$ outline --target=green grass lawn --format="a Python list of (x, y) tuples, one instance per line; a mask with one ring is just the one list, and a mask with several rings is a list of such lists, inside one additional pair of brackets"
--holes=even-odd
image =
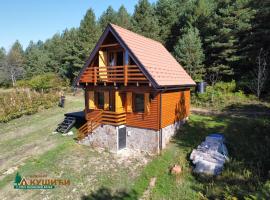
[[(270, 199), (270, 176), (269, 172), (270, 168), (270, 120), (265, 118), (256, 119), (240, 117), (236, 118), (220, 116), (210, 117), (206, 116), (192, 115), (189, 121), (179, 132), (170, 146), (158, 157), (151, 162), (144, 170), (133, 186), (133, 191), (139, 194), (143, 194), (149, 183), (150, 177), (157, 177), (156, 187), (150, 193), (150, 199), (245, 199)], [(223, 172), (220, 176), (214, 177), (199, 176), (192, 173), (192, 166), (188, 159), (191, 152), (209, 133), (214, 133), (219, 132), (224, 134), (227, 140), (227, 145), (229, 150), (231, 161), (227, 163)], [(169, 169), (174, 164), (180, 164), (183, 168), (183, 173), (177, 177), (169, 173)]]
[[(1, 125), (0, 134), (0, 199), (122, 199), (137, 199), (143, 195), (143, 199), (229, 199), (237, 198), (242, 199), (270, 199), (269, 193), (270, 189), (270, 147), (270, 118), (257, 118), (222, 116), (211, 116), (191, 115), (190, 120), (183, 126), (171, 143), (159, 156), (155, 156), (145, 167), (140, 157), (122, 161), (115, 155), (105, 151), (99, 152), (88, 147), (77, 144), (72, 137), (64, 137), (58, 134), (54, 135), (52, 133), (56, 126), (63, 118), (63, 113), (80, 110), (84, 107), (82, 96), (74, 97), (68, 96), (65, 109), (56, 107), (45, 110), (30, 116), (24, 116)], [(192, 174), (192, 166), (189, 160), (189, 153), (201, 143), (205, 136), (214, 132), (221, 132), (226, 136), (231, 161), (226, 165), (222, 174), (217, 177), (205, 177)], [(17, 170), (23, 177), (42, 173), (52, 177), (65, 178), (70, 179), (72, 185), (49, 190), (37, 190), (19, 191), (13, 189), (12, 184)], [(175, 164), (182, 165), (183, 171), (179, 176), (170, 175), (169, 170)], [(157, 177), (154, 189), (147, 190), (151, 177)], [(4, 174), (4, 172), (13, 167), (17, 167), (12, 174)]]
[[(0, 199), (18, 199), (22, 200), (27, 199), (76, 199), (87, 198), (88, 195), (100, 190), (108, 192), (111, 189), (110, 193), (119, 191), (124, 192), (141, 172), (143, 164), (140, 157), (133, 157), (123, 161), (115, 155), (105, 151), (99, 152), (90, 148), (91, 147), (77, 144), (74, 139), (77, 135), (71, 136), (63, 136), (59, 134), (52, 134), (58, 123), (62, 121), (64, 117), (64, 113), (82, 110), (84, 107), (83, 96), (67, 96), (66, 104), (65, 108), (54, 107), (32, 115), (27, 115), (9, 122), (1, 124), (0, 135)], [(45, 174), (51, 178), (58, 178), (69, 179), (72, 185), (68, 186), (64, 186), (51, 190), (17, 190), (13, 189), (13, 182), (17, 171), (24, 177), (28, 177), (34, 175)], [(11, 174), (5, 174), (6, 171), (15, 167), (15, 169)]]

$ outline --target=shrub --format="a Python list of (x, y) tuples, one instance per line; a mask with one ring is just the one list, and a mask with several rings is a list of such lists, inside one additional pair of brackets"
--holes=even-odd
[(192, 94), (191, 100), (193, 105), (200, 107), (209, 107), (218, 109), (221, 108), (225, 107), (232, 104), (239, 103), (248, 102), (256, 99), (253, 95), (249, 95), (249, 96), (245, 95), (243, 91), (239, 90), (240, 91), (236, 91), (236, 83), (237, 82), (234, 81), (230, 82), (219, 82), (217, 83), (213, 86), (207, 86), (206, 91), (205, 93), (201, 94), (197, 93), (193, 95)]
[(29, 80), (21, 80), (17, 82), (17, 86), (20, 87), (28, 87), (32, 89), (34, 89), (38, 91), (44, 90), (47, 91), (50, 89), (59, 89), (63, 87), (67, 87), (69, 84), (68, 80), (65, 80), (56, 75), (52, 73), (46, 73), (46, 74), (34, 76)]
[(58, 96), (56, 92), (43, 93), (39, 93), (28, 89), (26, 90), (18, 90), (16, 91), (14, 90), (10, 92), (3, 92), (0, 96), (0, 122), (6, 122), (19, 117), (26, 114), (27, 115), (32, 114), (38, 112), (39, 109), (43, 109), (44, 108), (46, 109), (51, 107), (55, 105), (57, 105), (58, 100)]

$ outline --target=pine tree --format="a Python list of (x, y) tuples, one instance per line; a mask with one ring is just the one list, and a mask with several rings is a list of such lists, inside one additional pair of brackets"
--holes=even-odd
[(208, 67), (208, 73), (218, 72), (220, 76), (224, 78), (232, 76), (234, 72), (238, 73), (239, 69), (237, 68), (239, 63), (244, 59), (243, 54), (241, 51), (241, 41), (245, 34), (251, 29), (250, 22), (251, 19), (254, 14), (253, 10), (248, 7), (248, 0), (228, 0), (224, 1), (220, 0), (217, 3), (215, 14), (211, 17), (207, 24), (207, 31), (203, 32), (207, 34), (204, 37), (204, 44), (206, 56), (206, 61), (205, 63)]
[(153, 39), (158, 40), (160, 39), (159, 35), (160, 31), (158, 23), (158, 19), (154, 11), (154, 6), (149, 3), (148, 0), (139, 0), (138, 4), (135, 6), (135, 10), (132, 19), (132, 27), (134, 31), (140, 34)]
[(72, 44), (77, 47), (73, 48), (77, 50), (78, 51), (74, 54), (80, 58), (74, 62), (73, 63), (74, 70), (74, 75), (78, 74), (79, 70), (82, 68), (90, 54), (100, 36), (101, 31), (99, 26), (96, 21), (95, 15), (92, 9), (89, 9), (81, 22), (78, 30), (78, 34), (72, 36), (76, 36), (79, 38), (75, 38), (73, 39), (77, 42)]
[(122, 4), (117, 13), (117, 19), (116, 23), (117, 25), (127, 29), (130, 29), (131, 27), (131, 17), (124, 6)]
[(111, 7), (113, 6), (109, 6), (105, 12), (103, 12), (103, 13), (99, 19), (99, 23), (102, 30), (104, 30), (107, 26), (110, 23), (117, 24), (118, 18), (116, 11)]
[(186, 33), (179, 39), (174, 48), (174, 52), (175, 56), (179, 63), (183, 64), (183, 66), (191, 76), (194, 80), (201, 80), (204, 72), (204, 67), (202, 63), (203, 63), (204, 59), (204, 55), (198, 29), (193, 27), (189, 27), (186, 31)]
[(47, 51), (45, 51), (43, 42), (41, 41), (35, 43), (32, 41), (31, 40), (28, 46), (25, 51), (25, 57), (24, 68), (26, 72), (26, 77), (30, 78), (31, 77), (37, 75), (42, 74), (51, 70), (48, 69), (48, 64), (50, 60), (49, 56)]
[(245, 76), (248, 74), (244, 72), (251, 71), (253, 71), (253, 68), (256, 67), (257, 63), (256, 62), (258, 53), (262, 48), (265, 52), (270, 53), (270, 1), (260, 0), (252, 2), (252, 8), (254, 8), (255, 12), (256, 12), (254, 18), (252, 20), (252, 26), (251, 30), (246, 33), (245, 37), (243, 37), (242, 47), (242, 51), (247, 53), (243, 63), (241, 63), (243, 75)]
[(174, 36), (170, 33), (172, 32), (172, 28), (177, 22), (179, 18), (180, 12), (179, 13), (180, 2), (175, 0), (159, 0), (157, 2), (155, 11), (158, 19), (160, 30), (160, 38), (161, 40), (165, 45), (166, 41), (171, 40), (171, 38)]
[(45, 50), (49, 57), (49, 61), (47, 65), (48, 71), (51, 72), (59, 73), (62, 63), (62, 59), (64, 54), (63, 41), (63, 40), (62, 36), (58, 33), (54, 35), (53, 36), (53, 37), (45, 42), (44, 46)]
[(60, 70), (60, 75), (69, 78), (72, 82), (76, 75), (77, 76), (80, 69), (83, 65), (82, 61), (80, 57), (81, 48), (79, 44), (79, 39), (78, 34), (79, 36), (79, 30), (74, 28), (73, 28), (69, 30), (65, 30), (63, 34), (64, 52), (63, 58), (62, 60), (63, 64)]

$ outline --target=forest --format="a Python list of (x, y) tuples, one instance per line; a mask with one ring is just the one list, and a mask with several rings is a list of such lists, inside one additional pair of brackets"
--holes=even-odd
[(50, 73), (54, 73), (71, 83), (79, 72), (108, 22), (115, 24), (161, 42), (188, 72), (195, 81), (206, 81), (211, 86), (220, 81), (227, 82), (235, 81), (237, 89), (241, 90), (248, 94), (252, 93), (259, 98), (269, 99), (269, 93), (267, 89), (270, 84), (269, 67), (270, 35), (270, 1), (260, 0), (255, 1), (249, 0), (157, 0), (153, 5), (147, 0), (139, 0), (135, 7), (133, 14), (127, 12), (126, 8), (122, 6), (116, 11), (110, 5), (97, 20), (93, 10), (89, 8), (80, 23), (79, 27), (63, 30), (63, 33), (57, 33), (45, 41), (30, 42), (24, 50), (18, 39), (7, 52), (4, 48), (0, 48), (0, 86), (5, 87), (16, 86), (18, 81), (30, 79), (38, 75), (42, 76)]

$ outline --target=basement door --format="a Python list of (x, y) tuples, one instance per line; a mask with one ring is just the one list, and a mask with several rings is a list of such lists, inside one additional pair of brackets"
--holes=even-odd
[(119, 126), (118, 131), (118, 150), (120, 150), (126, 147), (126, 127), (122, 127), (120, 128)]

